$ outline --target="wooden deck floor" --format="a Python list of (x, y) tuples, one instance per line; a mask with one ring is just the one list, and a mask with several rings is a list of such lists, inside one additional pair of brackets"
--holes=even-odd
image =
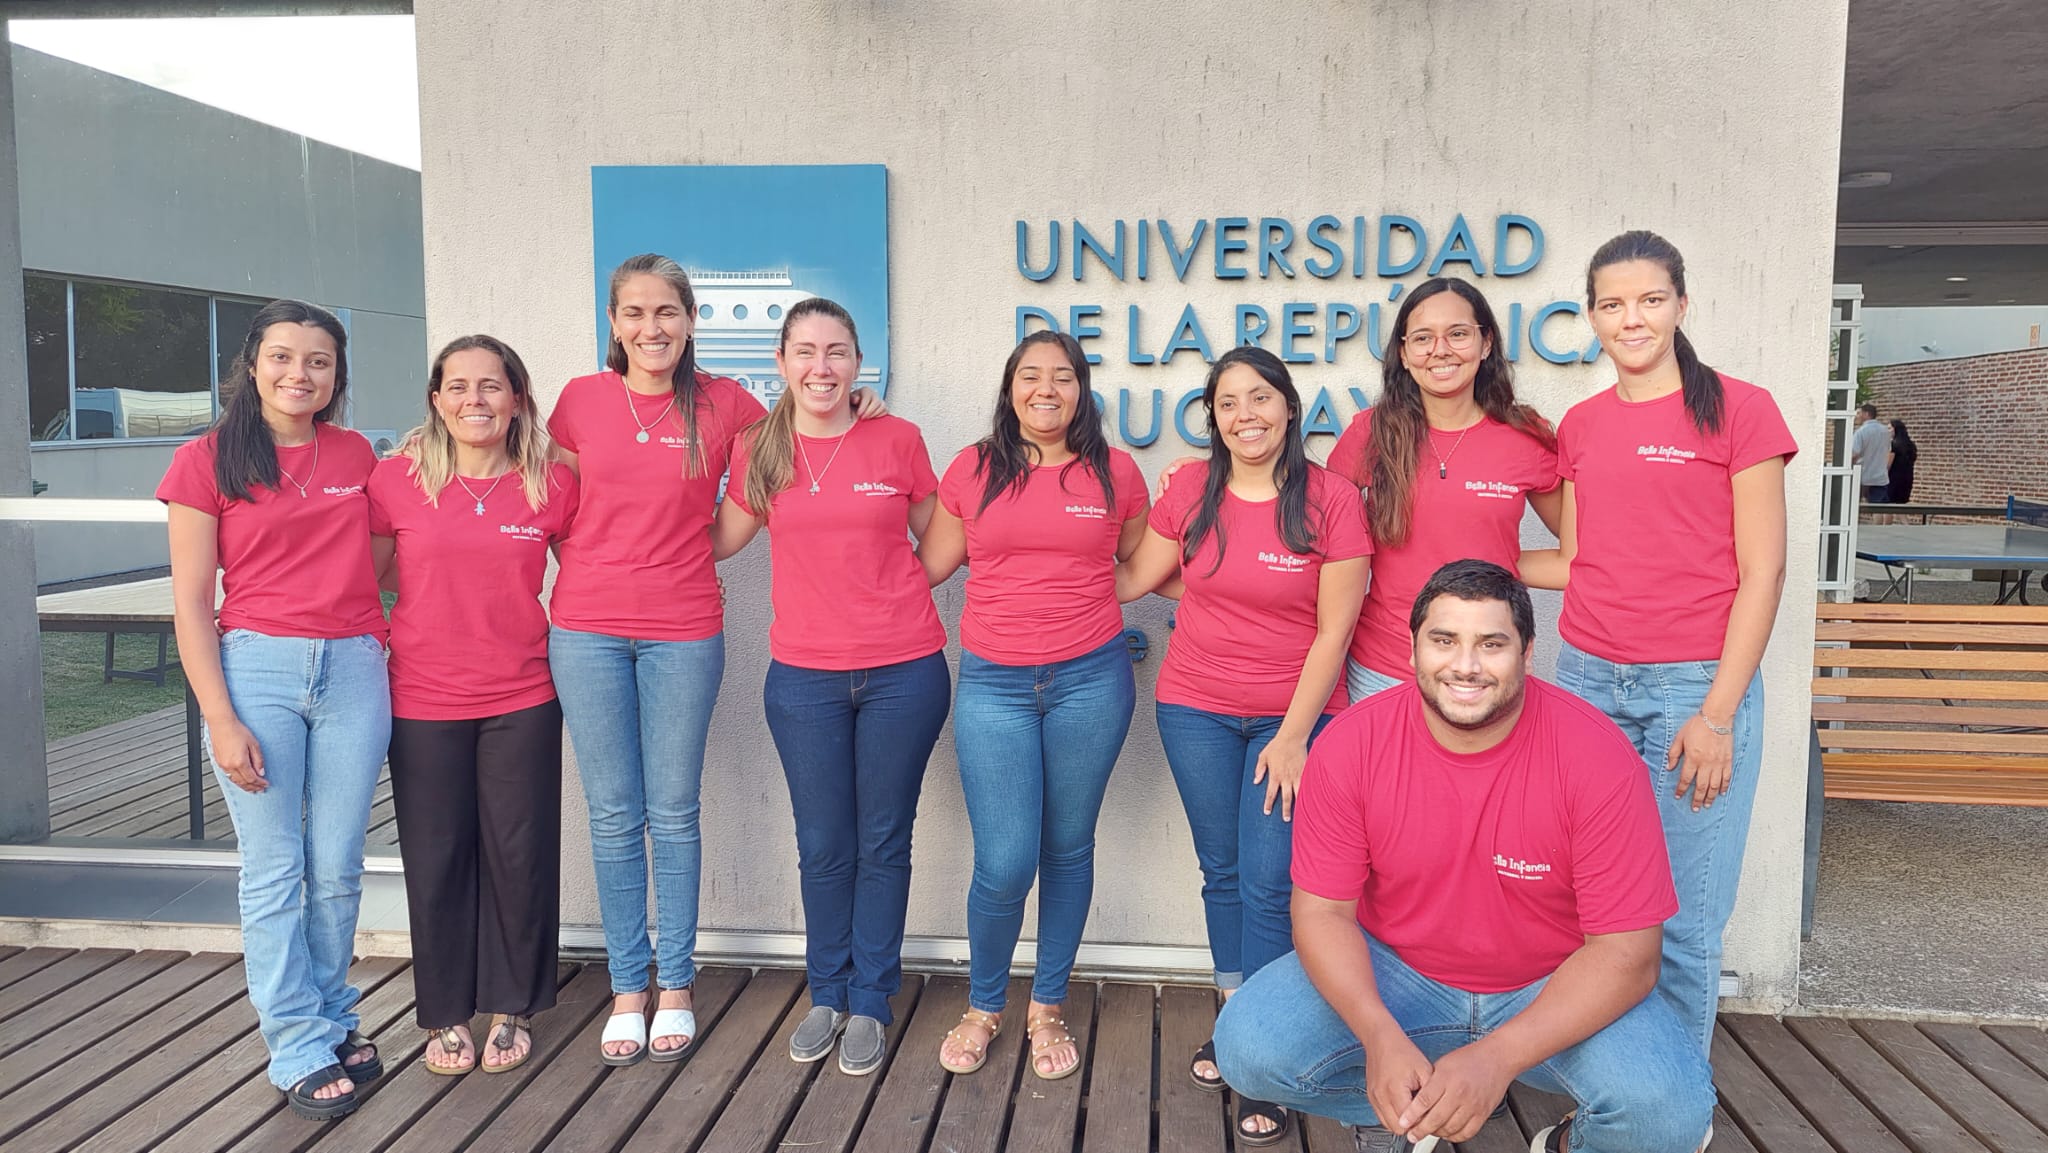
[[(176, 706), (52, 742), (48, 748), (48, 771), (53, 837), (176, 840), (190, 844), (184, 709)], [(395, 852), (397, 837), (388, 768), (383, 770), (373, 804), (366, 844), (371, 853)], [(210, 765), (202, 762), (206, 845), (213, 848), (233, 847), (233, 830)]]
[[(1076, 983), (1068, 1014), (1090, 1063), (1083, 1076), (1040, 1083), (1022, 1065), (1022, 1030), (1006, 1033), (979, 1074), (950, 1078), (935, 1066), (937, 1041), (965, 1007), (963, 978), (910, 976), (899, 999), (891, 1063), (871, 1078), (846, 1077), (831, 1061), (797, 1066), (786, 1057), (786, 1040), (806, 1006), (800, 972), (706, 968), (698, 983), (701, 1038), (686, 1061), (608, 1070), (595, 1059), (609, 988), (603, 966), (563, 965), (561, 1004), (537, 1023), (535, 1058), (512, 1074), (444, 1079), (418, 1067), (423, 1035), (413, 1027), (407, 962), (367, 957), (355, 966), (365, 1030), (380, 1041), (388, 1070), (353, 1117), (324, 1127), (293, 1117), (261, 1075), (264, 1058), (236, 955), (0, 948), (0, 1147), (15, 1153), (86, 1149), (99, 1153), (338, 1150), (353, 1153), (456, 1151), (791, 1153), (1227, 1153), (1226, 1099), (1196, 1091), (1184, 1077), (1185, 1057), (1208, 1032), (1214, 996), (1200, 987)], [(1726, 1153), (2043, 1153), (2048, 1150), (2048, 1033), (2033, 1026), (1725, 1017), (1715, 1056), (1723, 1103), (1714, 1149)], [(1511, 1122), (1494, 1124), (1462, 1148), (1469, 1153), (1513, 1153), (1526, 1147), (1528, 1129), (1554, 1121), (1564, 1103), (1516, 1089)], [(1313, 1119), (1280, 1149), (1326, 1153), (1352, 1148), (1341, 1128)]]

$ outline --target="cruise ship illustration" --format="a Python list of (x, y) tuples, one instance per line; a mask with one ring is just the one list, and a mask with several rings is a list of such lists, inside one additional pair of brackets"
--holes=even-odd
[[(770, 407), (786, 391), (786, 383), (777, 372), (774, 356), (785, 311), (799, 301), (818, 295), (795, 284), (788, 269), (744, 271), (690, 270), (689, 275), (697, 299), (696, 358), (703, 370), (734, 379)], [(872, 362), (864, 363), (856, 383), (882, 390), (882, 368)]]

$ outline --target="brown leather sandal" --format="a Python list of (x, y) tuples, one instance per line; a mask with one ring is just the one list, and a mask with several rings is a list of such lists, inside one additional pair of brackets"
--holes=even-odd
[[(1040, 1079), (1051, 1081), (1064, 1078), (1078, 1071), (1081, 1064), (1076, 1038), (1066, 1029), (1057, 1009), (1047, 1009), (1027, 1019), (1027, 1030), (1033, 1041), (1030, 1048), (1031, 1070)], [(1063, 1045), (1075, 1047), (1076, 1059), (1072, 1065), (1050, 1072), (1043, 1071), (1038, 1064), (1040, 1057)], [(1042, 1042), (1036, 1040), (1040, 1030), (1058, 1030), (1057, 1036)]]
[[(458, 1031), (458, 1026), (450, 1026), (437, 1029), (428, 1029), (429, 1045), (439, 1045), (443, 1054), (449, 1056), (459, 1055), (464, 1049), (470, 1047), (471, 1042)], [(430, 1074), (445, 1076), (462, 1076), (473, 1070), (478, 1063), (474, 1054), (467, 1064), (453, 1065), (437, 1065), (427, 1060), (423, 1054), (421, 1063)]]
[[(989, 1030), (987, 1042), (979, 1042), (960, 1033), (958, 1026), (948, 1032), (942, 1040), (939, 1063), (946, 1071), (956, 1074), (968, 1074), (978, 1071), (986, 1062), (988, 1044), (992, 1043), (1001, 1032), (1001, 1014), (989, 1013), (970, 1008), (961, 1018), (961, 1025), (972, 1025)], [(954, 1042), (971, 1053), (971, 1063), (955, 1064), (946, 1061), (945, 1050), (947, 1041)]]
[(525, 1016), (500, 1014), (493, 1014), (489, 1043), (491, 1049), (500, 1053), (508, 1052), (517, 1047), (517, 1031), (526, 1031), (528, 1038), (527, 1051), (515, 1060), (502, 1064), (480, 1063), (481, 1070), (489, 1075), (508, 1072), (521, 1066), (532, 1056), (533, 1046), (530, 1018)]

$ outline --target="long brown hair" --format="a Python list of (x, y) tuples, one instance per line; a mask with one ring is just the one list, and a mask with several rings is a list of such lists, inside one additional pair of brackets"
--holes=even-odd
[(348, 387), (347, 332), (337, 317), (326, 309), (299, 300), (281, 299), (269, 302), (254, 314), (240, 350), (220, 387), (222, 410), (212, 426), (216, 449), (215, 478), (218, 490), (229, 500), (253, 501), (256, 488), (279, 488), (279, 469), (274, 436), (262, 413), (262, 402), (254, 378), (254, 369), (266, 331), (276, 324), (294, 324), (320, 328), (334, 343), (334, 388), (329, 402), (312, 417), (315, 423), (337, 423), (345, 408)]
[(1022, 493), (1026, 488), (1034, 462), (1040, 458), (1040, 449), (1023, 435), (1013, 399), (1015, 378), (1025, 354), (1036, 345), (1051, 344), (1060, 349), (1074, 372), (1079, 400), (1065, 435), (1066, 448), (1074, 455), (1060, 471), (1060, 483), (1067, 492), (1068, 473), (1078, 467), (1093, 475), (1100, 486), (1106, 507), (1115, 507), (1114, 484), (1111, 475), (1109, 445), (1103, 430), (1103, 415), (1091, 389), (1089, 365), (1085, 353), (1074, 336), (1045, 329), (1027, 335), (1013, 351), (1005, 365), (995, 407), (992, 434), (975, 444), (977, 455), (976, 470), (984, 477), (981, 512), (1007, 492)]
[[(792, 484), (794, 471), (796, 402), (786, 390), (769, 414), (747, 429), (748, 455), (744, 492), (746, 504), (764, 521), (768, 519), (770, 506), (776, 495)], [(853, 318), (844, 307), (826, 298), (812, 297), (797, 302), (786, 311), (778, 340), (778, 349), (786, 349), (793, 323), (807, 316), (822, 315), (842, 323), (852, 339), (856, 360), (860, 357), (859, 340)], [(855, 380), (848, 379), (849, 400)]]
[[(686, 340), (683, 351), (671, 374), (674, 402), (666, 417), (671, 423), (680, 420), (686, 441), (684, 474), (689, 477), (702, 477), (705, 468), (702, 447), (699, 441), (697, 408), (699, 395), (693, 336)], [(684, 312), (693, 326), (697, 306), (688, 274), (671, 258), (659, 254), (647, 253), (628, 258), (614, 270), (609, 279), (607, 317), (616, 310), (621, 288), (636, 275), (652, 275), (664, 281), (677, 293)], [(614, 329), (608, 336), (606, 367), (623, 377), (630, 366), (625, 350)]]
[(1206, 378), (1202, 398), (1207, 417), (1209, 460), (1203, 491), (1183, 528), (1181, 555), (1182, 566), (1191, 564), (1198, 550), (1213, 532), (1218, 551), (1210, 573), (1220, 568), (1227, 543), (1221, 512), (1234, 461), (1215, 420), (1215, 399), (1223, 374), (1240, 363), (1252, 369), (1284, 399), (1289, 415), (1271, 478), (1278, 492), (1274, 513), (1276, 531), (1288, 550), (1306, 554), (1319, 546), (1311, 518), (1320, 518), (1320, 508), (1311, 509), (1310, 470), (1301, 434), (1302, 410), (1299, 394), (1282, 360), (1262, 347), (1248, 345), (1235, 347), (1216, 359)]
[(1490, 348), (1478, 365), (1473, 387), (1476, 404), (1490, 417), (1554, 450), (1556, 438), (1548, 422), (1531, 407), (1517, 401), (1494, 313), (1482, 292), (1462, 279), (1439, 277), (1428, 280), (1407, 295), (1398, 313), (1382, 357), (1383, 390), (1371, 413), (1371, 436), (1361, 463), (1361, 475), (1348, 478), (1368, 488), (1368, 526), (1375, 544), (1382, 547), (1405, 544), (1413, 528), (1414, 496), (1423, 447), (1429, 432), (1420, 386), (1409, 371), (1402, 354), (1410, 316), (1419, 303), (1448, 290), (1467, 302)]
[(513, 471), (517, 471), (529, 508), (537, 512), (548, 503), (551, 443), (530, 386), (530, 377), (519, 355), (506, 343), (491, 336), (479, 334), (456, 338), (440, 350), (432, 362), (428, 384), (428, 413), (425, 421), (406, 435), (391, 455), (405, 457), (411, 462), (408, 473), (432, 505), (438, 506), (438, 497), (454, 475), (455, 442), (434, 402), (442, 386), (446, 361), (456, 353), (474, 350), (488, 351), (500, 359), (508, 386), (518, 402), (507, 429), (505, 446)]

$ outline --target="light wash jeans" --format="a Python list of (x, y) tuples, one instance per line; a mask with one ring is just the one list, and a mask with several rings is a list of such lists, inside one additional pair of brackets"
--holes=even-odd
[[(638, 640), (554, 627), (550, 633), (549, 659), (588, 808), (591, 849), (612, 990), (623, 995), (647, 989), (649, 959), (656, 960), (657, 981), (662, 989), (680, 989), (693, 984), (701, 867), (700, 790), (710, 723), (724, 668), (723, 635), (687, 642)], [(648, 919), (648, 841), (651, 836), (658, 943), (650, 947)]]
[(221, 636), (220, 660), (232, 707), (260, 747), (267, 789), (248, 793), (214, 768), (240, 848), (239, 899), (248, 990), (270, 1058), (266, 1074), (274, 1085), (286, 1089), (338, 1060), (334, 1050), (360, 1022), (354, 1008), (361, 993), (347, 981), (359, 911), (367, 818), (390, 738), (391, 710), (384, 646), (372, 635), (335, 639), (286, 638), (238, 629)]
[(1709, 1053), (1718, 1003), (1724, 929), (1734, 908), (1761, 766), (1764, 699), (1761, 673), (1751, 679), (1734, 718), (1732, 776), (1727, 793), (1699, 812), (1692, 811), (1692, 796), (1675, 796), (1680, 771), (1666, 767), (1666, 757), (1680, 727), (1698, 711), (1715, 676), (1718, 661), (1698, 661), (1629, 665), (1610, 662), (1564, 643), (1557, 662), (1557, 683), (1603, 712), (1623, 730), (1644, 759), (1655, 789), (1680, 909), (1664, 926), (1661, 974), (1658, 989), (1689, 1030), (1702, 1053)]
[(1362, 664), (1355, 659), (1346, 657), (1346, 684), (1349, 702), (1355, 704), (1386, 689), (1397, 687), (1407, 681), (1387, 676)]
[(1054, 1006), (1066, 1000), (1069, 977), (1093, 897), (1095, 829), (1108, 780), (1127, 734), (1135, 703), (1134, 677), (1127, 643), (1120, 635), (1092, 651), (1048, 666), (1004, 666), (962, 650), (954, 715), (958, 765), (974, 842), (974, 864), (967, 902), (972, 1008), (993, 1013), (1006, 1008), (1007, 981), (1034, 878), (1039, 889), (1037, 953), (1032, 999)]
[[(1569, 1132), (1569, 1148), (1580, 1153), (1694, 1153), (1710, 1123), (1714, 1104), (1709, 1066), (1667, 1004), (1653, 994), (1594, 1035), (1520, 1074), (1517, 1079), (1531, 1088), (1572, 1098), (1578, 1108)], [(1379, 1125), (1365, 1089), (1365, 1055), (1359, 1040), (1312, 983), (1292, 952), (1252, 977), (1225, 1005), (1214, 1027), (1218, 1066), (1228, 1084), (1242, 1096), (1274, 1102), (1352, 1125)], [(1533, 1002), (1545, 981), (1502, 994), (1475, 994), (1437, 982), (1411, 969), (1390, 949), (1367, 935), (1380, 1000), (1426, 1059), (1433, 1062), (1504, 1025)]]

